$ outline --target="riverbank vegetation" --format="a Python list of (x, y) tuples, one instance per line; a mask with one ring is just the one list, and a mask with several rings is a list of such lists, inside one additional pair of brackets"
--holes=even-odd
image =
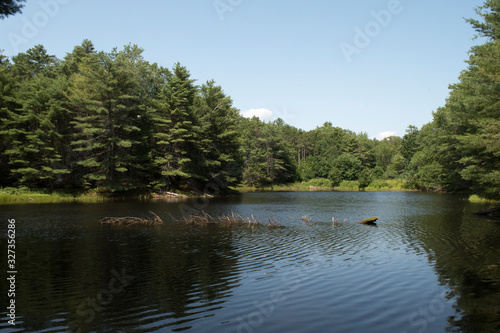
[[(61, 197), (73, 192), (105, 194), (181, 192), (219, 194), (241, 185), (253, 188), (263, 188), (285, 184), (291, 188), (336, 188), (369, 190), (392, 189), (413, 189), (468, 193), (489, 199), (500, 199), (500, 31), (500, 0), (488, 0), (478, 11), (484, 21), (468, 20), (486, 42), (471, 49), (467, 68), (461, 73), (458, 83), (450, 86), (450, 95), (445, 105), (433, 113), (433, 121), (419, 128), (410, 125), (403, 137), (391, 137), (379, 140), (334, 125), (335, 117), (313, 130), (305, 131), (287, 124), (281, 119), (267, 123), (255, 118), (243, 118), (220, 86), (213, 81), (197, 84), (186, 68), (177, 62), (170, 70), (143, 59), (142, 49), (135, 45), (126, 45), (122, 50), (98, 51), (88, 39), (60, 60), (40, 45), (9, 59), (0, 54), (0, 188), (26, 188), (39, 194), (36, 198)], [(7, 201), (24, 194), (4, 189), (0, 194), (0, 201)], [(35, 199), (32, 192), (27, 198)]]
[(38, 189), (36, 190), (24, 187), (18, 188), (7, 187), (0, 189), (0, 203), (41, 203), (64, 202), (81, 202), (86, 203), (103, 202), (109, 199), (109, 196), (106, 196), (95, 191), (88, 191), (84, 193), (71, 193), (64, 191), (59, 191)]

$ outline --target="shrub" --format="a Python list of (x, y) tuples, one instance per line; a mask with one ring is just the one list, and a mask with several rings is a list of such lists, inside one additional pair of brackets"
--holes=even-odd
[(320, 187), (325, 187), (329, 188), (332, 187), (332, 183), (330, 180), (323, 178), (314, 178), (316, 179), (312, 179), (307, 182), (306, 183), (307, 186)]
[(388, 185), (386, 181), (385, 180), (377, 179), (373, 181), (372, 181), (369, 186), (370, 188), (379, 189), (380, 189), (388, 187)]
[(359, 185), (358, 181), (351, 181), (345, 180), (341, 182), (339, 186), (340, 188), (351, 189), (359, 189)]

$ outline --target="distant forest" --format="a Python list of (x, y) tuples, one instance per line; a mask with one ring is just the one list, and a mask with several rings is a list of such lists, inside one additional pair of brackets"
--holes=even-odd
[(406, 188), (471, 193), (487, 198), (500, 199), (500, 0), (491, 0), (477, 10), (484, 21), (468, 20), (481, 37), (486, 37), (486, 42), (471, 49), (467, 68), (460, 74), (459, 83), (450, 86), (450, 94), (445, 105), (433, 113), (433, 121), (420, 128), (409, 126), (404, 137), (390, 137), (383, 140), (370, 139), (367, 135), (336, 127), (330, 121), (308, 132), (289, 125), (280, 119), (267, 123), (255, 118), (249, 119), (242, 117), (222, 88), (212, 81), (197, 86), (186, 68), (178, 63), (169, 69), (148, 62), (142, 57), (143, 50), (135, 45), (126, 45), (123, 50), (97, 51), (88, 39), (61, 60), (52, 55), (41, 45), (10, 58), (0, 55), (0, 186), (75, 191), (97, 190), (106, 192), (194, 190), (211, 193), (219, 193), (239, 184), (258, 187), (321, 179), (334, 187), (346, 181), (357, 182), (360, 188), (388, 179), (395, 179)]

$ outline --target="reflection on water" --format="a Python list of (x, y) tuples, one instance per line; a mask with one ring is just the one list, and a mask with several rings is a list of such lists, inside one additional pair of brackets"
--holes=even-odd
[[(368, 193), (302, 192), (298, 193), (256, 193), (212, 199), (207, 203), (193, 202), (173, 203), (161, 202), (137, 203), (16, 205), (1, 206), (0, 219), (17, 219), (17, 290), (16, 294), (17, 326), (10, 326), (4, 309), (0, 321), (1, 332), (78, 332), (162, 332), (167, 331), (218, 332), (443, 332), (494, 332), (500, 330), (500, 223), (471, 215), (481, 207), (452, 196), (417, 193)], [(273, 217), (286, 227), (279, 229), (244, 226), (228, 228), (187, 226), (172, 220), (201, 207), (213, 216), (233, 211), (243, 216), (255, 215), (262, 223)], [(141, 216), (152, 210), (166, 222), (156, 227), (114, 227), (97, 223), (102, 218), (108, 216)], [(354, 222), (376, 214), (380, 219), (377, 228), (360, 225)], [(333, 216), (340, 220), (340, 226), (333, 227), (331, 221)], [(0, 264), (6, 268), (6, 255), (1, 255)], [(6, 279), (0, 282), (2, 290), (8, 290)], [(6, 240), (1, 236), (2, 251), (6, 252)], [(306, 224), (301, 217), (307, 215), (313, 219)], [(9, 300), (3, 295), (3, 305)]]

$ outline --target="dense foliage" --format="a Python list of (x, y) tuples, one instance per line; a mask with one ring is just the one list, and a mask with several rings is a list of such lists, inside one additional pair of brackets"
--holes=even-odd
[(1, 186), (23, 186), (31, 188), (70, 189), (102, 189), (106, 191), (123, 191), (151, 189), (160, 192), (182, 187), (203, 189), (206, 183), (221, 190), (239, 182), (240, 155), (237, 128), (240, 117), (230, 98), (212, 81), (196, 87), (187, 69), (178, 63), (170, 70), (146, 62), (142, 56), (143, 49), (128, 44), (122, 51), (113, 50), (109, 53), (96, 51), (92, 43), (86, 39), (61, 61), (52, 56), (40, 45), (12, 58), (12, 63), (3, 57), (0, 64), (0, 106), (1, 118), (0, 131), (1, 169), (0, 182)]
[(487, 38), (486, 42), (471, 49), (467, 69), (461, 73), (459, 83), (450, 86), (451, 92), (446, 105), (435, 112), (433, 121), (422, 128), (419, 135), (419, 148), (412, 161), (412, 168), (416, 182), (426, 187), (451, 191), (469, 191), (477, 193), (486, 198), (499, 199), (500, 195), (500, 0), (487, 0), (484, 6), (478, 8), (477, 12), (485, 21), (468, 20), (478, 32), (478, 36)]
[(450, 86), (451, 92), (446, 105), (434, 112), (434, 120), (420, 129), (410, 125), (403, 137), (391, 137), (381, 140), (371, 139), (364, 133), (355, 133), (327, 122), (311, 131), (305, 131), (289, 125), (280, 119), (270, 123), (242, 117), (223, 90), (212, 81), (197, 85), (187, 69), (178, 63), (169, 69), (147, 62), (142, 55), (143, 50), (133, 44), (107, 52), (97, 51), (87, 39), (62, 60), (50, 55), (41, 44), (10, 59), (0, 55), (0, 186), (73, 190), (98, 189), (104, 191), (147, 191), (162, 192), (180, 189), (204, 192), (219, 192), (238, 184), (259, 187), (303, 181), (312, 184), (335, 186), (355, 183), (358, 188), (385, 186), (383, 180), (395, 180), (387, 183), (408, 188), (469, 192), (497, 200), (500, 195), (500, 0), (489, 0), (478, 11), (485, 21), (468, 20), (487, 41), (471, 50), (467, 69), (462, 72), (459, 83)]
[(23, 3), (27, 1), (25, 0), (1, 0), (0, 3), (0, 19), (4, 19), (8, 16), (21, 12), (21, 10), (24, 6), (24, 4)]

